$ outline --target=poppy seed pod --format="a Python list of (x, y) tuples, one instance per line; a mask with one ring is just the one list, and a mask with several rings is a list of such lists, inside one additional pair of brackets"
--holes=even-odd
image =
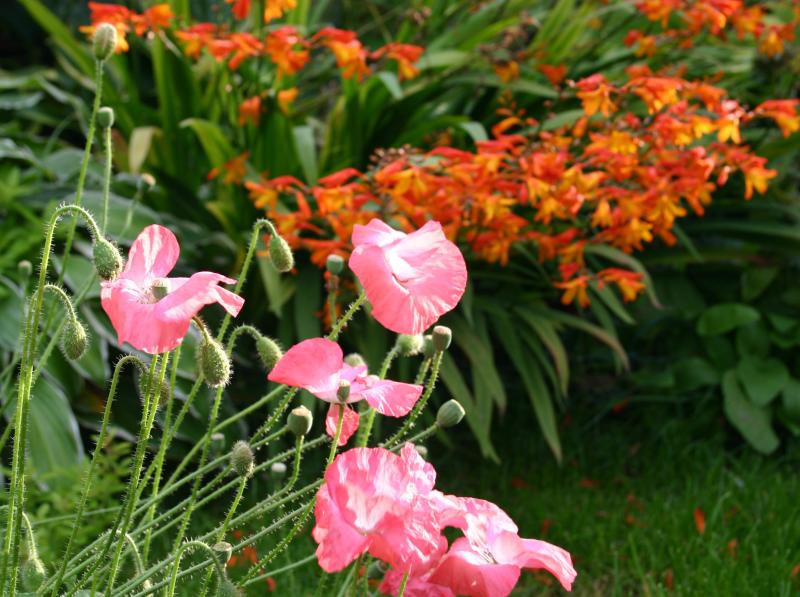
[(217, 593), (217, 597), (242, 597), (243, 593), (230, 579), (226, 578), (219, 583), (219, 587)]
[(88, 337), (84, 326), (77, 318), (69, 318), (61, 334), (61, 348), (64, 355), (70, 360), (74, 361), (80, 359), (86, 352), (88, 345)]
[(265, 336), (260, 336), (256, 342), (256, 347), (259, 359), (267, 372), (271, 371), (280, 359), (283, 353), (279, 345), (272, 339)]
[(459, 424), (465, 415), (465, 411), (463, 407), (458, 401), (451, 399), (441, 405), (436, 416), (436, 424), (441, 428), (448, 428)]
[(287, 426), (292, 433), (297, 436), (305, 436), (310, 430), (313, 423), (313, 417), (311, 412), (308, 408), (301, 406), (293, 409), (289, 414), (287, 420)]
[(341, 403), (346, 403), (350, 395), (351, 384), (346, 380), (340, 380), (337, 392), (337, 397)]
[(123, 265), (122, 258), (117, 248), (109, 240), (102, 238), (96, 238), (93, 249), (93, 260), (96, 271), (98, 275), (102, 280), (109, 281), (115, 279), (121, 272)]
[(231, 557), (233, 546), (228, 542), (224, 541), (220, 541), (212, 546), (213, 551), (218, 554), (222, 557), (223, 564), (227, 564)]
[(95, 30), (93, 38), (93, 52), (96, 59), (103, 62), (110, 58), (113, 54), (116, 48), (117, 44), (118, 33), (116, 27), (108, 23), (100, 23)]
[(104, 128), (111, 128), (114, 123), (114, 112), (113, 108), (105, 106), (100, 108), (97, 115), (97, 121), (100, 126)]
[(232, 447), (230, 455), (230, 462), (232, 467), (240, 477), (250, 478), (254, 471), (254, 462), (255, 458), (252, 450), (247, 442), (239, 440)]
[(344, 363), (351, 367), (355, 367), (366, 366), (367, 364), (363, 357), (357, 353), (352, 353), (344, 357)]
[(398, 336), (397, 343), (400, 354), (407, 357), (417, 355), (422, 351), (424, 344), (423, 336), (419, 334), (413, 335), (408, 335), (402, 334)]
[(449, 347), (452, 340), (452, 333), (451, 329), (445, 326), (436, 326), (433, 328), (432, 339), (434, 349), (438, 352), (444, 352)]
[(273, 264), (278, 271), (284, 273), (290, 271), (294, 266), (294, 258), (291, 249), (285, 239), (277, 235), (273, 235), (270, 240), (269, 245), (269, 255)]
[(231, 372), (231, 363), (224, 349), (216, 340), (206, 337), (202, 343), (197, 354), (199, 368), (202, 372), (208, 386), (212, 388), (216, 388), (227, 385), (230, 380)]
[(22, 586), (25, 591), (35, 592), (40, 588), (46, 577), (46, 569), (43, 563), (37, 558), (31, 558), (23, 563), (20, 570), (20, 577)]
[(326, 267), (327, 271), (333, 275), (339, 275), (343, 271), (344, 265), (344, 260), (340, 255), (332, 254), (327, 257), (326, 263)]

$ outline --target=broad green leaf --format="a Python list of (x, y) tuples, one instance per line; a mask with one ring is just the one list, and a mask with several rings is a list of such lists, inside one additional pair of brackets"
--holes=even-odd
[(710, 336), (702, 339), (707, 353), (712, 362), (721, 372), (736, 366), (737, 360), (736, 354), (732, 343), (730, 339), (724, 336)]
[(750, 267), (741, 276), (742, 297), (745, 302), (751, 302), (757, 298), (768, 288), (779, 272), (779, 268), (773, 267)]
[(703, 358), (695, 356), (682, 359), (673, 364), (672, 369), (678, 391), (690, 392), (702, 387), (715, 386), (720, 383), (720, 373), (710, 362)]
[(785, 385), (782, 392), (782, 405), (786, 415), (791, 419), (797, 423), (800, 423), (800, 381), (794, 378), (790, 378)]
[(747, 399), (739, 385), (735, 370), (729, 370), (723, 376), (722, 387), (724, 400), (723, 405), (726, 416), (733, 426), (737, 429), (753, 448), (764, 454), (769, 454), (775, 451), (779, 445), (779, 439), (772, 428), (769, 411), (765, 408), (754, 405)]
[(316, 184), (318, 176), (318, 169), (316, 147), (312, 127), (305, 125), (300, 126), (296, 126), (292, 129), (298, 161), (299, 161), (307, 184), (312, 185)]
[(770, 347), (770, 340), (768, 331), (762, 321), (757, 321), (739, 328), (736, 332), (736, 345), (738, 353), (742, 358), (749, 355), (761, 357), (767, 357)]
[(697, 333), (703, 336), (711, 336), (724, 334), (744, 325), (750, 324), (760, 319), (760, 315), (757, 310), (749, 306), (738, 303), (725, 303), (715, 305), (707, 309), (699, 318), (696, 327)]
[(736, 369), (737, 376), (749, 399), (757, 406), (766, 406), (779, 394), (789, 380), (789, 373), (785, 365), (776, 358), (762, 358), (755, 356), (745, 356), (739, 362)]
[(136, 127), (131, 134), (128, 149), (128, 162), (130, 171), (134, 173), (139, 173), (149, 154), (154, 136), (161, 134), (161, 129), (154, 126)]

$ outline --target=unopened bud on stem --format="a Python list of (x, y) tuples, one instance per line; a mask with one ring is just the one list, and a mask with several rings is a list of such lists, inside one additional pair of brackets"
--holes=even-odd
[(340, 255), (332, 254), (327, 257), (326, 263), (326, 267), (327, 271), (333, 275), (339, 275), (343, 271), (344, 265), (344, 260)]
[(95, 268), (99, 277), (103, 280), (110, 281), (117, 277), (121, 271), (123, 266), (122, 258), (117, 248), (111, 242), (104, 238), (96, 238), (93, 249), (93, 259)]
[(254, 455), (252, 450), (247, 442), (240, 440), (232, 446), (230, 457), (231, 466), (239, 476), (247, 478), (251, 477), (254, 471)]
[(32, 558), (24, 562), (21, 567), (21, 583), (24, 591), (35, 592), (40, 588), (46, 577), (46, 570), (44, 565), (39, 558)]
[(106, 106), (99, 108), (97, 116), (97, 121), (99, 125), (103, 128), (111, 128), (114, 123), (114, 112), (113, 108)]
[(436, 326), (433, 328), (432, 339), (434, 349), (438, 352), (444, 352), (450, 345), (452, 338), (452, 333), (451, 329), (445, 326)]
[(344, 357), (344, 363), (352, 367), (358, 367), (368, 365), (364, 359), (360, 354), (356, 353), (351, 353)]
[(108, 23), (101, 23), (96, 27), (93, 38), (93, 52), (96, 59), (103, 62), (109, 59), (113, 54), (116, 48), (118, 35), (116, 27)]
[(424, 340), (422, 335), (410, 335), (400, 334), (397, 339), (397, 344), (399, 351), (402, 356), (414, 356), (418, 354), (422, 351), (424, 344)]
[(220, 541), (212, 546), (212, 550), (220, 556), (222, 561), (223, 565), (227, 564), (231, 557), (233, 548), (229, 542), (224, 541)]
[(278, 271), (284, 273), (290, 271), (294, 266), (294, 258), (291, 249), (286, 241), (275, 233), (271, 238), (269, 244), (269, 255), (273, 264)]
[(463, 407), (458, 401), (451, 399), (441, 405), (437, 413), (436, 420), (436, 424), (441, 428), (448, 428), (459, 424), (465, 415), (465, 411)]
[(260, 336), (256, 342), (256, 347), (259, 358), (264, 368), (268, 372), (270, 372), (281, 358), (283, 353), (279, 345), (272, 339), (265, 336)]
[(206, 336), (201, 344), (198, 354), (198, 365), (203, 374), (207, 384), (212, 388), (216, 388), (227, 385), (230, 379), (231, 373), (231, 365), (230, 360), (221, 345), (215, 340)]
[(310, 430), (313, 423), (313, 416), (309, 409), (303, 406), (300, 406), (293, 409), (289, 414), (287, 420), (287, 426), (292, 433), (297, 436), (305, 436)]
[(61, 337), (61, 347), (62, 351), (67, 358), (74, 361), (80, 359), (86, 352), (88, 345), (88, 338), (86, 330), (80, 321), (74, 317), (67, 320), (63, 329)]
[(432, 335), (428, 334), (423, 336), (423, 345), (422, 352), (425, 358), (429, 359), (433, 357), (435, 353), (433, 342)]

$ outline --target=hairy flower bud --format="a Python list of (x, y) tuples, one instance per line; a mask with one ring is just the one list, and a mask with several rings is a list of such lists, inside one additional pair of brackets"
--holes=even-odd
[(212, 550), (216, 553), (220, 555), (224, 566), (230, 560), (232, 553), (233, 546), (228, 542), (224, 541), (220, 541), (212, 546)]
[(23, 589), (29, 592), (35, 592), (40, 588), (46, 577), (46, 568), (39, 558), (32, 558), (25, 561), (20, 568), (20, 578)]
[(415, 444), (414, 447), (417, 452), (423, 459), (427, 459), (428, 454), (428, 450), (426, 446), (421, 444)]
[(251, 477), (254, 471), (254, 462), (255, 458), (252, 449), (246, 441), (239, 440), (232, 447), (230, 455), (230, 462), (232, 467), (239, 476), (247, 478)]
[(276, 462), (271, 465), (270, 470), (270, 475), (275, 479), (280, 479), (284, 478), (287, 472), (287, 467), (285, 463), (281, 462)]
[(465, 411), (462, 405), (457, 400), (451, 399), (441, 405), (436, 416), (436, 424), (441, 428), (448, 428), (459, 424), (465, 415)]
[(285, 239), (277, 235), (272, 235), (269, 244), (269, 255), (272, 262), (276, 269), (280, 272), (289, 272), (294, 266), (294, 258), (291, 249)]
[(425, 358), (432, 358), (435, 353), (433, 342), (432, 335), (428, 334), (423, 336), (423, 345), (422, 352)]
[(289, 414), (287, 418), (287, 425), (290, 431), (297, 436), (305, 436), (310, 430), (313, 423), (313, 417), (311, 412), (308, 408), (301, 406), (293, 409)]
[(80, 359), (86, 352), (88, 345), (88, 337), (84, 326), (77, 318), (69, 318), (66, 323), (61, 334), (61, 348), (64, 355), (70, 360), (74, 361)]
[(97, 116), (97, 121), (100, 127), (105, 128), (111, 128), (114, 123), (114, 112), (113, 108), (106, 106), (99, 108)]
[(33, 268), (31, 262), (28, 260), (21, 260), (18, 264), (18, 271), (20, 275), (23, 279), (27, 279), (31, 276)]
[(103, 280), (110, 281), (117, 277), (121, 272), (123, 265), (122, 258), (117, 248), (109, 240), (102, 238), (95, 239), (93, 250), (93, 259), (95, 268), (99, 277)]
[(197, 354), (199, 370), (203, 373), (206, 382), (210, 387), (215, 388), (227, 385), (230, 379), (231, 373), (231, 365), (230, 360), (222, 346), (216, 340), (209, 338), (205, 338), (201, 344)]
[(217, 597), (242, 597), (243, 593), (230, 579), (226, 578), (219, 583), (219, 587), (217, 593)]
[(424, 340), (422, 335), (412, 335), (400, 334), (397, 339), (397, 344), (399, 352), (402, 356), (414, 356), (418, 354), (422, 351), (424, 344)]
[(326, 267), (327, 271), (333, 275), (339, 275), (343, 271), (344, 265), (344, 260), (340, 255), (332, 254), (327, 257), (326, 263)]
[(340, 380), (337, 392), (337, 397), (342, 403), (346, 403), (349, 397), (350, 393), (351, 385), (349, 381), (345, 380)]
[(256, 347), (259, 359), (267, 372), (270, 372), (281, 358), (283, 354), (279, 345), (272, 339), (265, 336), (260, 336), (256, 342)]
[(437, 352), (444, 352), (450, 345), (452, 338), (452, 333), (451, 329), (445, 326), (437, 326), (433, 327), (432, 340), (434, 348)]
[(366, 366), (367, 364), (363, 357), (357, 353), (351, 353), (344, 357), (344, 363), (352, 367)]
[(93, 52), (96, 59), (100, 61), (105, 61), (111, 57), (116, 49), (118, 33), (116, 27), (108, 23), (101, 23), (96, 27), (93, 38)]

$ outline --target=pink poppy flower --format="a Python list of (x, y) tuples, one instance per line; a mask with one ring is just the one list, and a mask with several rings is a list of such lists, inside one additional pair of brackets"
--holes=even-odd
[(368, 552), (400, 572), (425, 570), (446, 551), (447, 541), (440, 533), (436, 513), (428, 506), (426, 498), (433, 488), (436, 476), (433, 467), (422, 459), (411, 444), (406, 444), (398, 455), (381, 448), (355, 448), (337, 456), (325, 474), (324, 482), (317, 494), (315, 509), (316, 524), (312, 534), (318, 545), (316, 553), (320, 568), (330, 573), (342, 570), (364, 552)]
[(244, 302), (242, 298), (218, 285), (219, 283), (232, 284), (235, 280), (213, 272), (198, 272), (187, 278), (166, 278), (177, 262), (180, 250), (176, 237), (169, 229), (158, 225), (150, 225), (141, 232), (131, 247), (126, 265), (120, 276), (114, 280), (101, 282), (101, 304), (117, 333), (119, 344), (127, 342), (137, 349), (152, 354), (167, 352), (177, 347), (188, 331), (191, 320), (206, 304), (219, 303), (230, 315), (237, 316)]
[(445, 237), (439, 222), (429, 221), (420, 229), (410, 234), (395, 230), (380, 220), (374, 219), (366, 226), (356, 225), (352, 235), (354, 250), (349, 260), (349, 265), (363, 286), (372, 308), (372, 316), (387, 329), (399, 333), (412, 335), (421, 333), (435, 323), (441, 315), (455, 308), (466, 288), (467, 276), (466, 266), (459, 248)]
[[(320, 337), (303, 341), (290, 348), (273, 368), (268, 377), (270, 381), (303, 388), (325, 401), (331, 403), (326, 420), (326, 431), (331, 437), (335, 436), (340, 404), (337, 394), (340, 382), (345, 381), (351, 385), (347, 404), (365, 400), (378, 412), (386, 416), (399, 417), (406, 415), (413, 407), (421, 395), (423, 386), (380, 379), (374, 375), (368, 375), (366, 366), (353, 367), (344, 363), (342, 349), (334, 342)], [(354, 410), (345, 406), (345, 413), (339, 445), (344, 445), (358, 428), (359, 416)]]
[[(407, 582), (404, 593), (404, 597), (456, 597), (456, 594), (448, 587), (431, 583), (428, 579), (430, 575), (426, 574), (419, 576), (410, 576)], [(388, 570), (385, 575), (379, 587), (380, 592), (386, 595), (394, 596), (398, 594), (404, 574), (396, 570)]]
[(474, 597), (505, 597), (511, 592), (518, 580), (521, 569), (544, 569), (554, 575), (568, 592), (576, 576), (569, 553), (559, 547), (542, 541), (520, 538), (515, 524), (505, 512), (491, 502), (473, 498), (462, 498), (442, 495), (438, 501), (440, 510), (440, 523), (445, 526), (452, 526), (462, 529), (464, 536), (455, 540), (448, 551), (441, 559), (429, 576), (429, 582), (450, 587), (456, 594)]

